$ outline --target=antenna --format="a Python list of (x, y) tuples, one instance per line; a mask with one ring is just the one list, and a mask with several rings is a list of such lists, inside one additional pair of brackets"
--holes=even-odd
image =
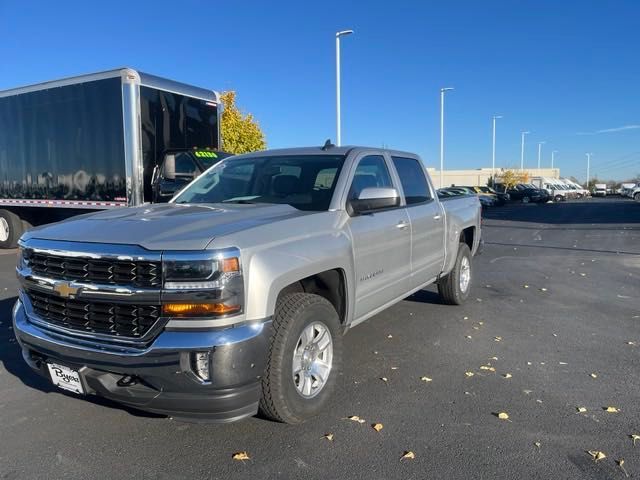
[(324, 144), (322, 148), (323, 151), (325, 151), (331, 148), (335, 147), (335, 146), (331, 141), (330, 139), (327, 139)]

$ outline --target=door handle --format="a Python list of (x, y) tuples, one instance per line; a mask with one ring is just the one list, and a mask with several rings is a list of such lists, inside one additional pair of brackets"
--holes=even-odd
[(401, 221), (396, 224), (396, 228), (403, 230), (407, 229), (409, 227), (409, 223), (405, 221)]
[(439, 214), (437, 215), (436, 215), (432, 218), (435, 220), (439, 220), (441, 219), (441, 215)]

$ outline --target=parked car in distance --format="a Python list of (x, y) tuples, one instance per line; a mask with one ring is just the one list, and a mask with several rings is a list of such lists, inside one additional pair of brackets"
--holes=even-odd
[(568, 188), (561, 182), (557, 179), (544, 177), (533, 177), (531, 180), (531, 184), (537, 188), (546, 192), (554, 202), (566, 201), (570, 195)]
[(592, 194), (594, 196), (600, 196), (605, 197), (607, 194), (607, 188), (606, 184), (595, 184), (594, 187)]
[(480, 186), (476, 188), (479, 188), (482, 192), (487, 193), (495, 194), (501, 202), (501, 204), (503, 204), (509, 201), (510, 197), (508, 193), (504, 192), (499, 192), (492, 188), (493, 187), (484, 186)]
[(519, 201), (523, 203), (541, 203), (547, 201), (547, 195), (542, 190), (538, 189), (533, 186), (522, 184), (517, 184), (512, 188), (507, 191), (511, 199), (515, 201)]
[(473, 278), (473, 258), (481, 244), (481, 209), (477, 196), (456, 195), (440, 200), (421, 158), (415, 154), (384, 149), (327, 146), (264, 151), (224, 158), (183, 189), (170, 203), (101, 212), (30, 230), (21, 237), (17, 273), (21, 288), (13, 312), (13, 328), (26, 363), (58, 387), (82, 395), (98, 395), (138, 409), (172, 416), (176, 419), (229, 422), (262, 412), (268, 419), (297, 424), (320, 412), (342, 382), (343, 334), (388, 307), (435, 282), (443, 303), (461, 305), (469, 296)]
[(467, 188), (473, 191), (481, 197), (484, 196), (488, 198), (493, 201), (493, 205), (498, 206), (504, 205), (505, 200), (496, 193), (485, 191), (483, 191), (481, 187), (477, 186), (467, 186)]
[(472, 195), (478, 197), (480, 202), (483, 207), (490, 207), (495, 206), (496, 200), (485, 195), (481, 195), (476, 192), (472, 189), (468, 187), (458, 186), (454, 186), (441, 189), (458, 195)]

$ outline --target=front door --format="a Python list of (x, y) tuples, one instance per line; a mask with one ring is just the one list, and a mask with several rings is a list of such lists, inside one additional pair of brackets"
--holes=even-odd
[[(408, 215), (404, 206), (396, 208), (355, 216), (349, 219), (349, 226), (353, 239), (356, 278), (354, 319), (356, 321), (365, 314), (373, 311), (402, 295), (407, 289), (407, 283), (410, 273), (411, 227)], [(349, 193), (348, 199), (355, 199), (364, 188), (377, 187), (399, 188), (393, 183), (386, 160), (380, 155), (367, 155), (360, 159), (356, 168)]]

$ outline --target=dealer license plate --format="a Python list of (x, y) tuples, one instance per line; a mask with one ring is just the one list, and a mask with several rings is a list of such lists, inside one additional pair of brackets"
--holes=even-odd
[(53, 384), (63, 389), (79, 394), (83, 394), (84, 392), (79, 373), (77, 371), (62, 365), (51, 363), (47, 363)]

